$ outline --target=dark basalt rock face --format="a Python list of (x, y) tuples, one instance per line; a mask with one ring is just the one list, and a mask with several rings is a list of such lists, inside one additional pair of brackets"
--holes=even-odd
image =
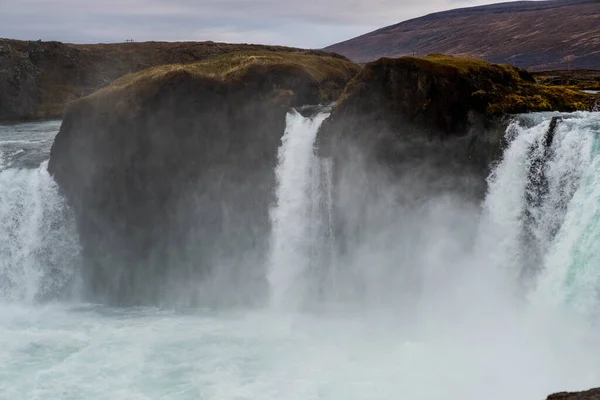
[(39, 103), (38, 81), (40, 76), (40, 71), (26, 54), (16, 52), (11, 45), (0, 41), (0, 94), (0, 120), (5, 119), (9, 119), (17, 115), (27, 115), (37, 108)]
[[(319, 132), (319, 144), (324, 154), (337, 145), (328, 146), (339, 139), (344, 141), (357, 140), (372, 143), (381, 143), (380, 147), (393, 161), (394, 155), (389, 151), (399, 139), (405, 140), (412, 135), (420, 139), (437, 140), (461, 139), (467, 143), (465, 157), (481, 159), (482, 165), (487, 165), (495, 153), (493, 144), (498, 144), (500, 137), (496, 128), (506, 115), (520, 113), (544, 111), (571, 111), (592, 109), (595, 96), (567, 88), (538, 85), (533, 77), (525, 70), (506, 65), (497, 65), (478, 60), (438, 55), (432, 55), (425, 58), (408, 57), (396, 59), (383, 59), (367, 64), (361, 72), (348, 86), (334, 110), (332, 116)], [(482, 147), (489, 147), (492, 153), (487, 153), (473, 150)]]
[(376, 204), (382, 197), (393, 196), (392, 202), (416, 210), (433, 197), (459, 198), (465, 204), (478, 204), (484, 197), (491, 165), (501, 153), (504, 135), (510, 114), (534, 111), (586, 109), (591, 106), (591, 97), (584, 93), (568, 89), (537, 85), (533, 77), (524, 70), (509, 66), (491, 64), (478, 60), (433, 55), (425, 58), (382, 59), (366, 65), (346, 88), (328, 120), (322, 126), (317, 137), (317, 154), (332, 158), (334, 186), (334, 219), (337, 239), (351, 248), (352, 238), (360, 235), (361, 227), (367, 225), (368, 209), (360, 204)]
[(84, 252), (84, 282), (92, 300), (124, 304), (191, 303), (200, 302), (204, 304), (247, 303), (264, 289), (264, 261), (269, 229), (269, 207), (273, 200), (274, 172), (280, 140), (285, 128), (285, 116), (289, 107), (334, 101), (359, 68), (346, 60), (298, 53), (284, 55), (265, 52), (225, 56), (186, 66), (166, 66), (131, 75), (73, 105), (68, 112), (52, 149), (49, 169), (74, 209)]

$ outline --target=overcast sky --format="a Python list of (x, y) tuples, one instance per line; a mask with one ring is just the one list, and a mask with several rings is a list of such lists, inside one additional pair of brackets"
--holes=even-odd
[(309, 48), (319, 48), (398, 22), (437, 11), (492, 3), (496, 1), (482, 0), (95, 0), (0, 0), (0, 37), (30, 40), (56, 40), (75, 43), (120, 42), (130, 37), (136, 41), (155, 40), (176, 41), (183, 40), (277, 44)]

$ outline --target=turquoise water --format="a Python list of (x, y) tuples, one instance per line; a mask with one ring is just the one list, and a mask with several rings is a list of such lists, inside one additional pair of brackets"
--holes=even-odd
[[(74, 289), (66, 299), (54, 299), (51, 294), (65, 290), (77, 275), (79, 250), (72, 218), (44, 164), (58, 123), (3, 126), (0, 130), (0, 270), (0, 400), (88, 399), (345, 400), (428, 399), (470, 400), (541, 399), (555, 391), (587, 389), (600, 383), (600, 336), (594, 321), (599, 309), (600, 259), (597, 245), (600, 234), (600, 114), (577, 113), (568, 115), (559, 126), (543, 169), (547, 186), (540, 204), (529, 204), (526, 195), (533, 157), (543, 153), (541, 145), (553, 114), (535, 114), (515, 122), (508, 131), (510, 142), (489, 181), (489, 191), (483, 204), (471, 204), (458, 197), (433, 195), (413, 209), (400, 206), (389, 198), (412, 189), (410, 176), (391, 192), (382, 184), (379, 202), (363, 206), (374, 215), (364, 239), (353, 248), (353, 289), (363, 288), (367, 295), (352, 297), (355, 292), (343, 293), (353, 301), (324, 304), (300, 311), (286, 307), (229, 310), (134, 308), (112, 308), (84, 303)], [(295, 275), (306, 269), (303, 250), (311, 245), (310, 223), (301, 219), (308, 202), (332, 196), (312, 193), (323, 185), (310, 179), (312, 145), (309, 141), (285, 147), (298, 162), (280, 166), (280, 179), (289, 179), (279, 192), (289, 208), (273, 214), (287, 216), (280, 221), (279, 251), (271, 278), (277, 297), (297, 296)], [(314, 125), (300, 117), (293, 119), (295, 133), (314, 132)], [(302, 244), (286, 251), (287, 236)], [(299, 182), (312, 190), (298, 190), (292, 183)], [(286, 270), (286, 260), (294, 260), (293, 271)], [(530, 237), (524, 242), (523, 233), (526, 222)], [(527, 222), (523, 215), (527, 209), (533, 217)], [(331, 270), (345, 270), (343, 262)], [(539, 258), (526, 257), (535, 250)]]
[(585, 166), (585, 170), (581, 174), (578, 187), (568, 205), (564, 221), (547, 257), (545, 273), (541, 280), (540, 289), (560, 303), (590, 318), (597, 317), (600, 310), (600, 253), (597, 246), (600, 235), (600, 117), (594, 116), (584, 120), (574, 121), (569, 124), (569, 135), (580, 135), (582, 140), (588, 140), (590, 145), (586, 147), (586, 152), (577, 155), (577, 160)]

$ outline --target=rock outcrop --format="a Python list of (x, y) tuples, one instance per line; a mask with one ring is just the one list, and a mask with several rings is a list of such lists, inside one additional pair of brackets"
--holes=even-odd
[(376, 204), (393, 191), (392, 202), (414, 209), (433, 198), (458, 198), (465, 204), (478, 204), (485, 196), (486, 180), (493, 160), (500, 155), (508, 114), (535, 111), (570, 111), (592, 107), (593, 96), (566, 88), (538, 85), (528, 71), (510, 66), (490, 64), (479, 60), (433, 55), (425, 58), (382, 59), (366, 65), (346, 88), (330, 117), (321, 127), (317, 138), (318, 154), (332, 159), (334, 185), (333, 196), (336, 242), (352, 247), (352, 237), (358, 237), (370, 216), (359, 204)]
[(600, 400), (600, 389), (591, 389), (591, 390), (580, 392), (575, 392), (571, 393), (565, 392), (557, 393), (549, 396), (546, 400)]
[[(293, 52), (299, 50), (278, 46), (269, 46), (204, 42), (184, 42), (180, 43), (154, 42), (82, 45), (67, 44), (58, 42), (21, 41), (0, 38), (0, 120), (18, 120), (48, 118), (60, 118), (70, 103), (108, 85), (122, 76), (158, 65), (192, 63), (197, 62), (212, 56), (241, 51), (262, 51)], [(312, 54), (338, 56), (323, 52), (311, 51)]]
[(327, 143), (339, 136), (362, 138), (370, 142), (373, 135), (385, 136), (393, 142), (399, 136), (415, 133), (424, 136), (442, 138), (471, 136), (474, 140), (498, 140), (488, 136), (484, 138), (480, 133), (493, 131), (494, 123), (507, 114), (546, 111), (571, 111), (592, 109), (595, 96), (565, 87), (538, 85), (527, 71), (512, 66), (492, 64), (479, 60), (438, 55), (431, 55), (424, 58), (407, 57), (395, 59), (386, 58), (367, 64), (361, 72), (348, 86), (335, 108), (332, 116), (320, 132), (319, 140), (324, 152), (328, 148)]
[(557, 85), (570, 87), (576, 89), (592, 91), (600, 91), (600, 70), (561, 70), (557, 71), (532, 72), (532, 73), (538, 83), (555, 86)]
[(269, 226), (268, 210), (273, 198), (277, 152), (285, 126), (285, 116), (289, 107), (335, 101), (349, 80), (358, 73), (359, 67), (347, 60), (308, 53), (278, 53), (266, 51), (223, 55), (188, 65), (171, 65), (153, 68), (121, 78), (108, 87), (74, 103), (67, 113), (52, 148), (49, 168), (75, 212), (85, 258), (84, 282), (94, 298), (120, 304), (155, 304), (163, 301), (244, 302), (254, 297), (264, 283), (264, 258)]
[(0, 94), (0, 120), (11, 119), (16, 116), (30, 115), (39, 103), (38, 82), (41, 74), (39, 70), (26, 53), (19, 52), (14, 50), (10, 43), (0, 41)]

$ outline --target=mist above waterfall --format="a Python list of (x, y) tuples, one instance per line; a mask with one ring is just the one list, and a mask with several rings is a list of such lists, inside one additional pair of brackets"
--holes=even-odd
[[(278, 169), (279, 184), (278, 199), (272, 211), (277, 217), (271, 242), (289, 245), (273, 262), (271, 286), (273, 307), (294, 312), (315, 311), (333, 318), (358, 313), (375, 341), (392, 338), (412, 345), (400, 349), (384, 368), (398, 380), (398, 392), (420, 398), (534, 398), (559, 389), (555, 383), (560, 381), (563, 389), (580, 389), (598, 383), (600, 363), (591, 355), (600, 349), (591, 323), (598, 310), (596, 265), (592, 241), (595, 236), (597, 200), (595, 186), (596, 135), (600, 132), (600, 119), (594, 114), (566, 114), (551, 133), (552, 113), (518, 117), (508, 127), (504, 154), (491, 169), (485, 190), (485, 172), (461, 158), (460, 142), (434, 144), (409, 137), (399, 148), (400, 162), (392, 164), (377, 164), (367, 157), (364, 148), (353, 148), (336, 161), (331, 174), (320, 173), (324, 160), (314, 156), (307, 145), (314, 139), (315, 125), (325, 114), (310, 118), (290, 114), (286, 135), (294, 134), (301, 146), (290, 145), (292, 138), (284, 138)], [(329, 236), (307, 228), (319, 225)], [(335, 333), (340, 341), (355, 334)], [(436, 387), (427, 387), (427, 380), (439, 383)], [(333, 188), (333, 194), (322, 193), (323, 188)], [(327, 248), (329, 257), (318, 257)], [(331, 210), (323, 214), (310, 210)], [(420, 384), (410, 385), (411, 378)], [(386, 339), (380, 337), (382, 328)]]
[[(47, 142), (21, 144), (0, 142), (0, 258), (0, 361), (0, 386), (11, 399), (69, 396), (101, 400), (108, 393), (130, 398), (350, 399), (409, 397), (419, 399), (539, 399), (554, 391), (584, 389), (600, 381), (599, 341), (596, 320), (600, 304), (597, 288), (600, 277), (594, 242), (598, 236), (600, 117), (592, 113), (563, 114), (548, 141), (553, 113), (519, 116), (508, 126), (502, 156), (487, 170), (463, 155), (467, 140), (443, 141), (406, 137), (394, 149), (401, 158), (377, 160), (367, 147), (355, 146), (321, 158), (315, 140), (320, 125), (328, 116), (327, 110), (299, 113), (289, 112), (278, 155), (266, 237), (241, 237), (233, 232), (210, 240), (215, 269), (181, 284), (164, 285), (164, 308), (118, 308), (86, 303), (86, 292), (80, 293), (80, 246), (72, 213), (41, 159), (32, 167), (30, 155), (43, 153)], [(213, 209), (232, 218), (218, 229), (235, 228), (235, 218), (251, 218), (252, 209), (241, 209), (239, 215), (216, 205)], [(180, 217), (193, 225), (193, 215), (188, 206), (214, 203), (201, 196), (202, 201), (182, 204)], [(168, 266), (174, 274), (187, 272), (188, 264), (177, 265), (175, 257)], [(223, 298), (249, 299), (245, 307), (231, 306)], [(251, 244), (267, 242), (263, 256)], [(194, 241), (206, 238), (201, 234), (187, 238), (194, 251)], [(246, 183), (243, 193), (252, 193), (251, 183)], [(233, 177), (213, 171), (211, 177)], [(222, 182), (222, 187), (233, 188), (233, 182)]]

